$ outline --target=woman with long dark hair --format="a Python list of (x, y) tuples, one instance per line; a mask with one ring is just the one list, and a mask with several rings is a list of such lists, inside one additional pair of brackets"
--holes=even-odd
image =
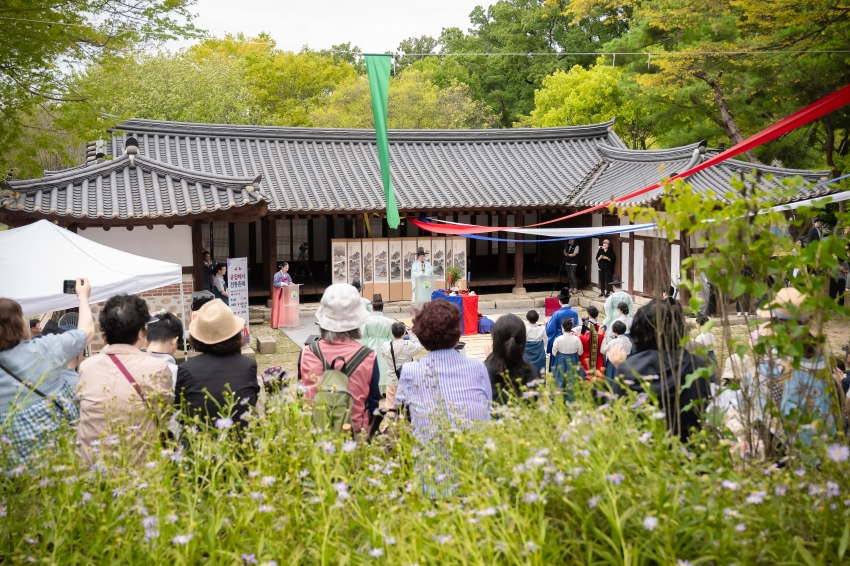
[[(685, 441), (689, 438), (691, 428), (700, 428), (698, 400), (708, 398), (708, 383), (703, 379), (697, 379), (688, 386), (686, 377), (707, 366), (704, 359), (685, 350), (680, 345), (685, 334), (684, 315), (678, 302), (665, 299), (656, 299), (639, 309), (635, 314), (630, 336), (633, 343), (633, 352), (626, 360), (624, 351), (615, 345), (609, 352), (609, 359), (616, 368), (615, 375), (623, 377), (625, 386), (636, 392), (642, 392), (647, 384), (664, 411), (668, 429)], [(619, 384), (614, 384), (615, 392), (623, 394)]]
[(492, 329), (493, 350), (484, 362), (489, 374), (493, 395), (493, 400), (505, 404), (511, 395), (520, 396), (520, 389), (539, 377), (539, 373), (537, 369), (524, 359), (526, 340), (526, 326), (520, 318), (512, 314), (507, 314), (496, 320)]

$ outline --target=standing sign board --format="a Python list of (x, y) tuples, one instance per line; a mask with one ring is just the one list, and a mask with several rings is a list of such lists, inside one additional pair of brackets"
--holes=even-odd
[(248, 277), (247, 258), (228, 258), (227, 263), (228, 289), (229, 295), (229, 304), (231, 309), (235, 316), (244, 320), (243, 338), (246, 342), (250, 342), (249, 319), (248, 284)]

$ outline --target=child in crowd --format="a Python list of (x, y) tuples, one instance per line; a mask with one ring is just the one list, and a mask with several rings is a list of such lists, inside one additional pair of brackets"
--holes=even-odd
[(554, 374), (557, 387), (564, 390), (565, 399), (572, 401), (576, 398), (573, 391), (573, 384), (584, 375), (580, 359), (583, 352), (582, 342), (572, 331), (574, 321), (570, 318), (566, 318), (562, 323), (563, 334), (554, 340), (550, 362), (550, 372)]
[(414, 356), (425, 349), (411, 331), (409, 340), (404, 340), (406, 326), (400, 322), (394, 322), (391, 327), (393, 340), (384, 343), (381, 349), (381, 355), (386, 362), (387, 368), (386, 395), (386, 407), (389, 414), (394, 415), (395, 398), (403, 365), (408, 362), (413, 360)]
[(701, 330), (697, 337), (694, 339), (695, 349), (705, 350), (707, 356), (717, 368), (717, 359), (713, 349), (714, 343), (714, 339), (710, 331), (702, 331), (702, 327), (709, 322), (709, 318), (704, 314), (700, 313), (697, 318), (697, 322)]
[[(613, 321), (610, 333), (607, 334), (601, 350), (602, 355), (606, 355), (614, 343), (619, 343), (622, 347), (627, 356), (631, 353), (632, 345), (631, 340), (626, 333), (626, 324), (620, 319)], [(616, 369), (612, 363), (606, 360), (605, 365), (605, 377), (610, 380), (616, 376)]]
[(536, 310), (529, 310), (526, 316), (527, 321), (526, 326), (526, 346), (524, 359), (537, 368), (541, 376), (544, 372), (546, 363), (546, 342), (547, 338), (544, 326), (538, 324), (539, 315)]

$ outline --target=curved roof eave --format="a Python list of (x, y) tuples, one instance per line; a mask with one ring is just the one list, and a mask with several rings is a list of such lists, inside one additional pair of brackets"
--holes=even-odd
[[(121, 123), (110, 131), (188, 136), (272, 139), (300, 141), (350, 142), (375, 142), (375, 129), (355, 129), (288, 127), (172, 122), (152, 120), (132, 119)], [(388, 130), (389, 142), (438, 143), (528, 141), (607, 137), (616, 119), (612, 119), (598, 124), (549, 128), (481, 129), (471, 130)]]

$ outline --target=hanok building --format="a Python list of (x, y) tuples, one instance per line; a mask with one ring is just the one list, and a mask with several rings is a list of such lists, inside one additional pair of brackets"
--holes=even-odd
[[(248, 257), (250, 296), (268, 297), (277, 263), (287, 260), (305, 295), (319, 293), (329, 283), (362, 280), (365, 297), (380, 291), (388, 301), (409, 298), (410, 263), (417, 248), (424, 247), (443, 280), (448, 267), (459, 267), (475, 288), (506, 286), (523, 293), (525, 284), (553, 284), (562, 258), (562, 243), (498, 242), (423, 234), (408, 221), (395, 230), (388, 227), (373, 130), (264, 127), (129, 120), (111, 132), (99, 155), (92, 143), (86, 165), (47, 173), (40, 179), (11, 181), (5, 189), (0, 220), (14, 226), (45, 218), (109, 246), (184, 265), (184, 280), (203, 289), (202, 250), (209, 250), (218, 262), (227, 257)], [(424, 216), (485, 226), (525, 226), (553, 219), (631, 192), (698, 163), (711, 153), (700, 143), (667, 150), (630, 151), (613, 131), (613, 120), (595, 125), (544, 129), (390, 131), (392, 180), (402, 216)], [(688, 253), (687, 242), (670, 242), (652, 230), (610, 237), (618, 258), (617, 273), (631, 293), (650, 295), (678, 280), (680, 260)], [(689, 182), (707, 198), (724, 199), (731, 177), (752, 171), (752, 164), (730, 160), (690, 177)], [(629, 224), (628, 217), (591, 213), (551, 227), (584, 227)], [(581, 243), (580, 272), (590, 286), (598, 281), (594, 258), (600, 239)], [(760, 179), (766, 185), (797, 174), (809, 181), (825, 180), (827, 172), (758, 167), (774, 180)], [(639, 204), (657, 202), (664, 189), (641, 196)], [(658, 270), (658, 257), (665, 257), (663, 268)], [(159, 295), (167, 296), (175, 290), (160, 290)], [(305, 271), (314, 274), (315, 287)]]

